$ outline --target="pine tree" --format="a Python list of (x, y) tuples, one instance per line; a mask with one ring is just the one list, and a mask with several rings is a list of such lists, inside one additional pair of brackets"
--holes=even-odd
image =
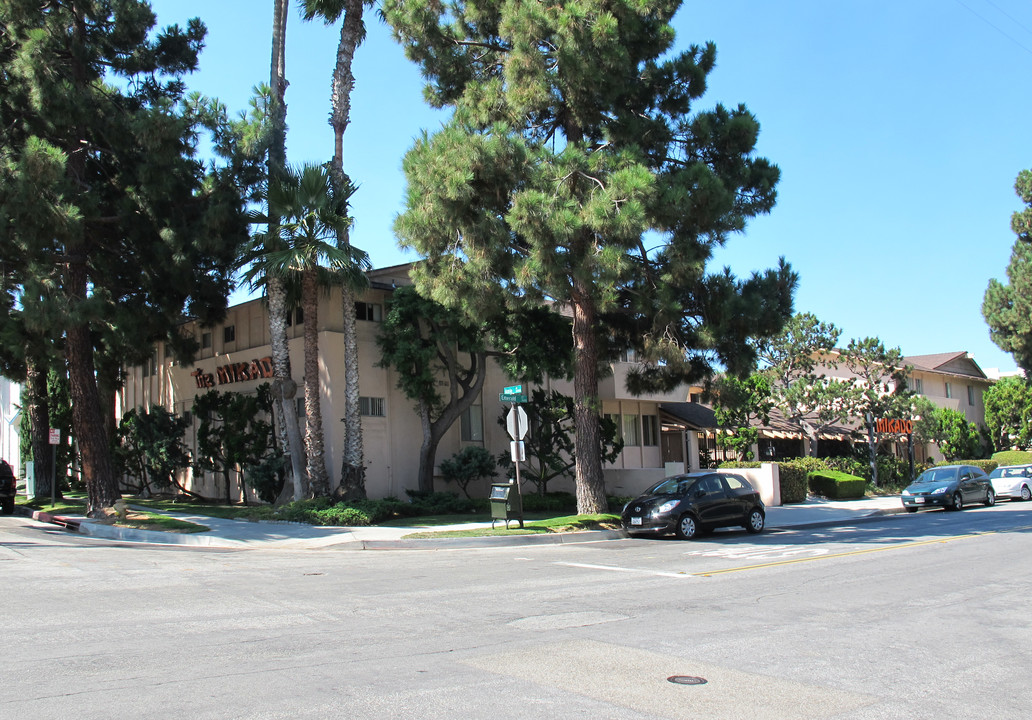
[[(175, 329), (186, 312), (210, 323), (224, 313), (237, 246), (247, 233), (237, 177), (230, 172), (206, 168), (194, 155), (203, 120), (183, 103), (183, 75), (195, 68), (206, 30), (199, 20), (151, 34), (156, 18), (145, 1), (93, 2), (6, 0), (0, 4), (0, 134), (0, 229), (4, 252), (24, 274), (20, 279), (23, 290), (44, 280), (54, 289), (47, 301), (43, 319), (52, 337), (63, 337), (71, 392), (74, 432), (88, 494), (87, 512), (94, 513), (119, 497), (110, 457), (111, 407), (107, 407), (99, 383), (112, 382), (113, 368), (149, 357), (154, 343), (163, 337), (187, 350)], [(0, 322), (19, 322), (10, 316)]]
[(1022, 170), (1015, 181), (1015, 190), (1026, 207), (1012, 214), (1011, 227), (1017, 237), (1007, 269), (1008, 285), (991, 278), (983, 300), (982, 314), (990, 328), (990, 337), (1001, 349), (1012, 354), (1017, 364), (1028, 373), (1032, 371), (1032, 170)]
[(712, 43), (675, 53), (671, 19), (682, 3), (602, 0), (425, 3), (418, 0), (385, 0), (384, 14), (399, 40), (427, 78), (426, 96), (431, 106), (454, 109), (451, 119), (441, 131), (421, 137), (403, 161), (408, 183), (407, 207), (394, 226), (403, 244), (425, 257), (415, 274), (417, 287), (437, 301), (481, 319), (501, 307), (550, 301), (572, 316), (578, 511), (600, 513), (607, 507), (601, 463), (599, 365), (631, 346), (645, 362), (628, 387), (633, 391), (670, 388), (708, 375), (717, 361), (735, 373), (744, 373), (756, 362), (747, 338), (776, 332), (789, 313), (796, 278), (787, 265), (741, 282), (728, 273), (707, 276), (705, 266), (714, 248), (745, 227), (746, 219), (773, 208), (779, 169), (753, 153), (760, 125), (744, 106), (694, 112), (717, 56)]

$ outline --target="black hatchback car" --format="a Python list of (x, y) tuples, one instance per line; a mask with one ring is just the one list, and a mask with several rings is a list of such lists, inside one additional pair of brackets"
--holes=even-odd
[(692, 539), (702, 532), (720, 527), (741, 526), (752, 533), (762, 532), (765, 525), (765, 508), (758, 492), (743, 477), (727, 472), (703, 471), (670, 477), (658, 482), (625, 506), (621, 514), (622, 526), (630, 535), (645, 534), (659, 535), (673, 533), (682, 539)]

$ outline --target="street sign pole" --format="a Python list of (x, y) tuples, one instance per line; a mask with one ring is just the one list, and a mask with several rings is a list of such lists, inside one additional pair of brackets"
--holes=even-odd
[(512, 440), (511, 445), (511, 458), (515, 467), (515, 482), (517, 494), (520, 498), (520, 527), (523, 528), (521, 480), (521, 459), (523, 455), (523, 438), (526, 434), (528, 429), (528, 420), (525, 412), (518, 404), (522, 402), (527, 402), (527, 397), (524, 393), (521, 385), (505, 387), (499, 398), (501, 402), (510, 402), (510, 409), (506, 419), (506, 426)]
[(60, 429), (50, 429), (49, 434), (49, 443), (52, 448), (52, 466), (51, 489), (51, 507), (53, 508), (56, 504), (56, 479), (57, 471), (56, 462), (57, 446), (60, 442)]

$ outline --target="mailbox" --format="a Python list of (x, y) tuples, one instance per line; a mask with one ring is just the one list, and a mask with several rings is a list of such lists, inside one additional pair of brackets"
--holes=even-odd
[(495, 522), (500, 520), (504, 521), (507, 529), (510, 520), (518, 520), (520, 528), (523, 528), (522, 498), (515, 483), (492, 483), (490, 498), (492, 521), (492, 528), (494, 528)]

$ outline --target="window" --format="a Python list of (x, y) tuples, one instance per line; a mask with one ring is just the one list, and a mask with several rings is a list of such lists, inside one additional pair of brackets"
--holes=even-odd
[(303, 396), (301, 396), (296, 398), (296, 413), (299, 419), (306, 418), (306, 411), (305, 400)]
[(625, 446), (636, 446), (640, 445), (640, 438), (638, 416), (626, 414), (622, 416), (623, 421), (622, 426), (622, 432)]
[(201, 345), (202, 349), (208, 349), (212, 347), (212, 332), (203, 332), (201, 338)]
[(972, 406), (976, 405), (975, 404), (975, 395), (974, 386), (967, 386), (967, 390), (968, 404)]
[(228, 325), (223, 328), (223, 343), (235, 343), (235, 325)]
[(286, 318), (286, 323), (288, 327), (295, 325), (302, 325), (304, 320), (303, 309), (299, 307), (294, 310), (293, 315), (288, 311)]
[(632, 363), (637, 361), (636, 352), (633, 348), (629, 348), (622, 353), (620, 357), (620, 361), (626, 363)]
[(623, 438), (622, 432), (621, 415), (606, 413), (603, 417), (616, 428), (615, 439), (619, 440)]
[(645, 446), (659, 446), (659, 427), (658, 416), (654, 415), (642, 415), (642, 444)]
[(379, 397), (359, 397), (359, 405), (360, 415), (371, 417), (385, 417), (385, 398)]
[(918, 394), (923, 394), (923, 382), (922, 378), (913, 378), (910, 380), (911, 390)]
[(460, 419), (461, 435), (461, 440), (467, 442), (482, 442), (484, 438), (483, 435), (483, 410), (481, 405), (472, 405), (463, 413)]
[(186, 422), (187, 426), (192, 425), (193, 421), (193, 417), (191, 411), (184, 411), (182, 415), (182, 419)]
[(953, 396), (951, 383), (947, 382), (945, 384), (945, 398), (952, 398)]
[(356, 312), (356, 319), (361, 321), (382, 322), (382, 305), (378, 304), (361, 302), (355, 302)]
[(701, 393), (689, 393), (689, 402), (696, 403), (702, 403), (702, 397)]

